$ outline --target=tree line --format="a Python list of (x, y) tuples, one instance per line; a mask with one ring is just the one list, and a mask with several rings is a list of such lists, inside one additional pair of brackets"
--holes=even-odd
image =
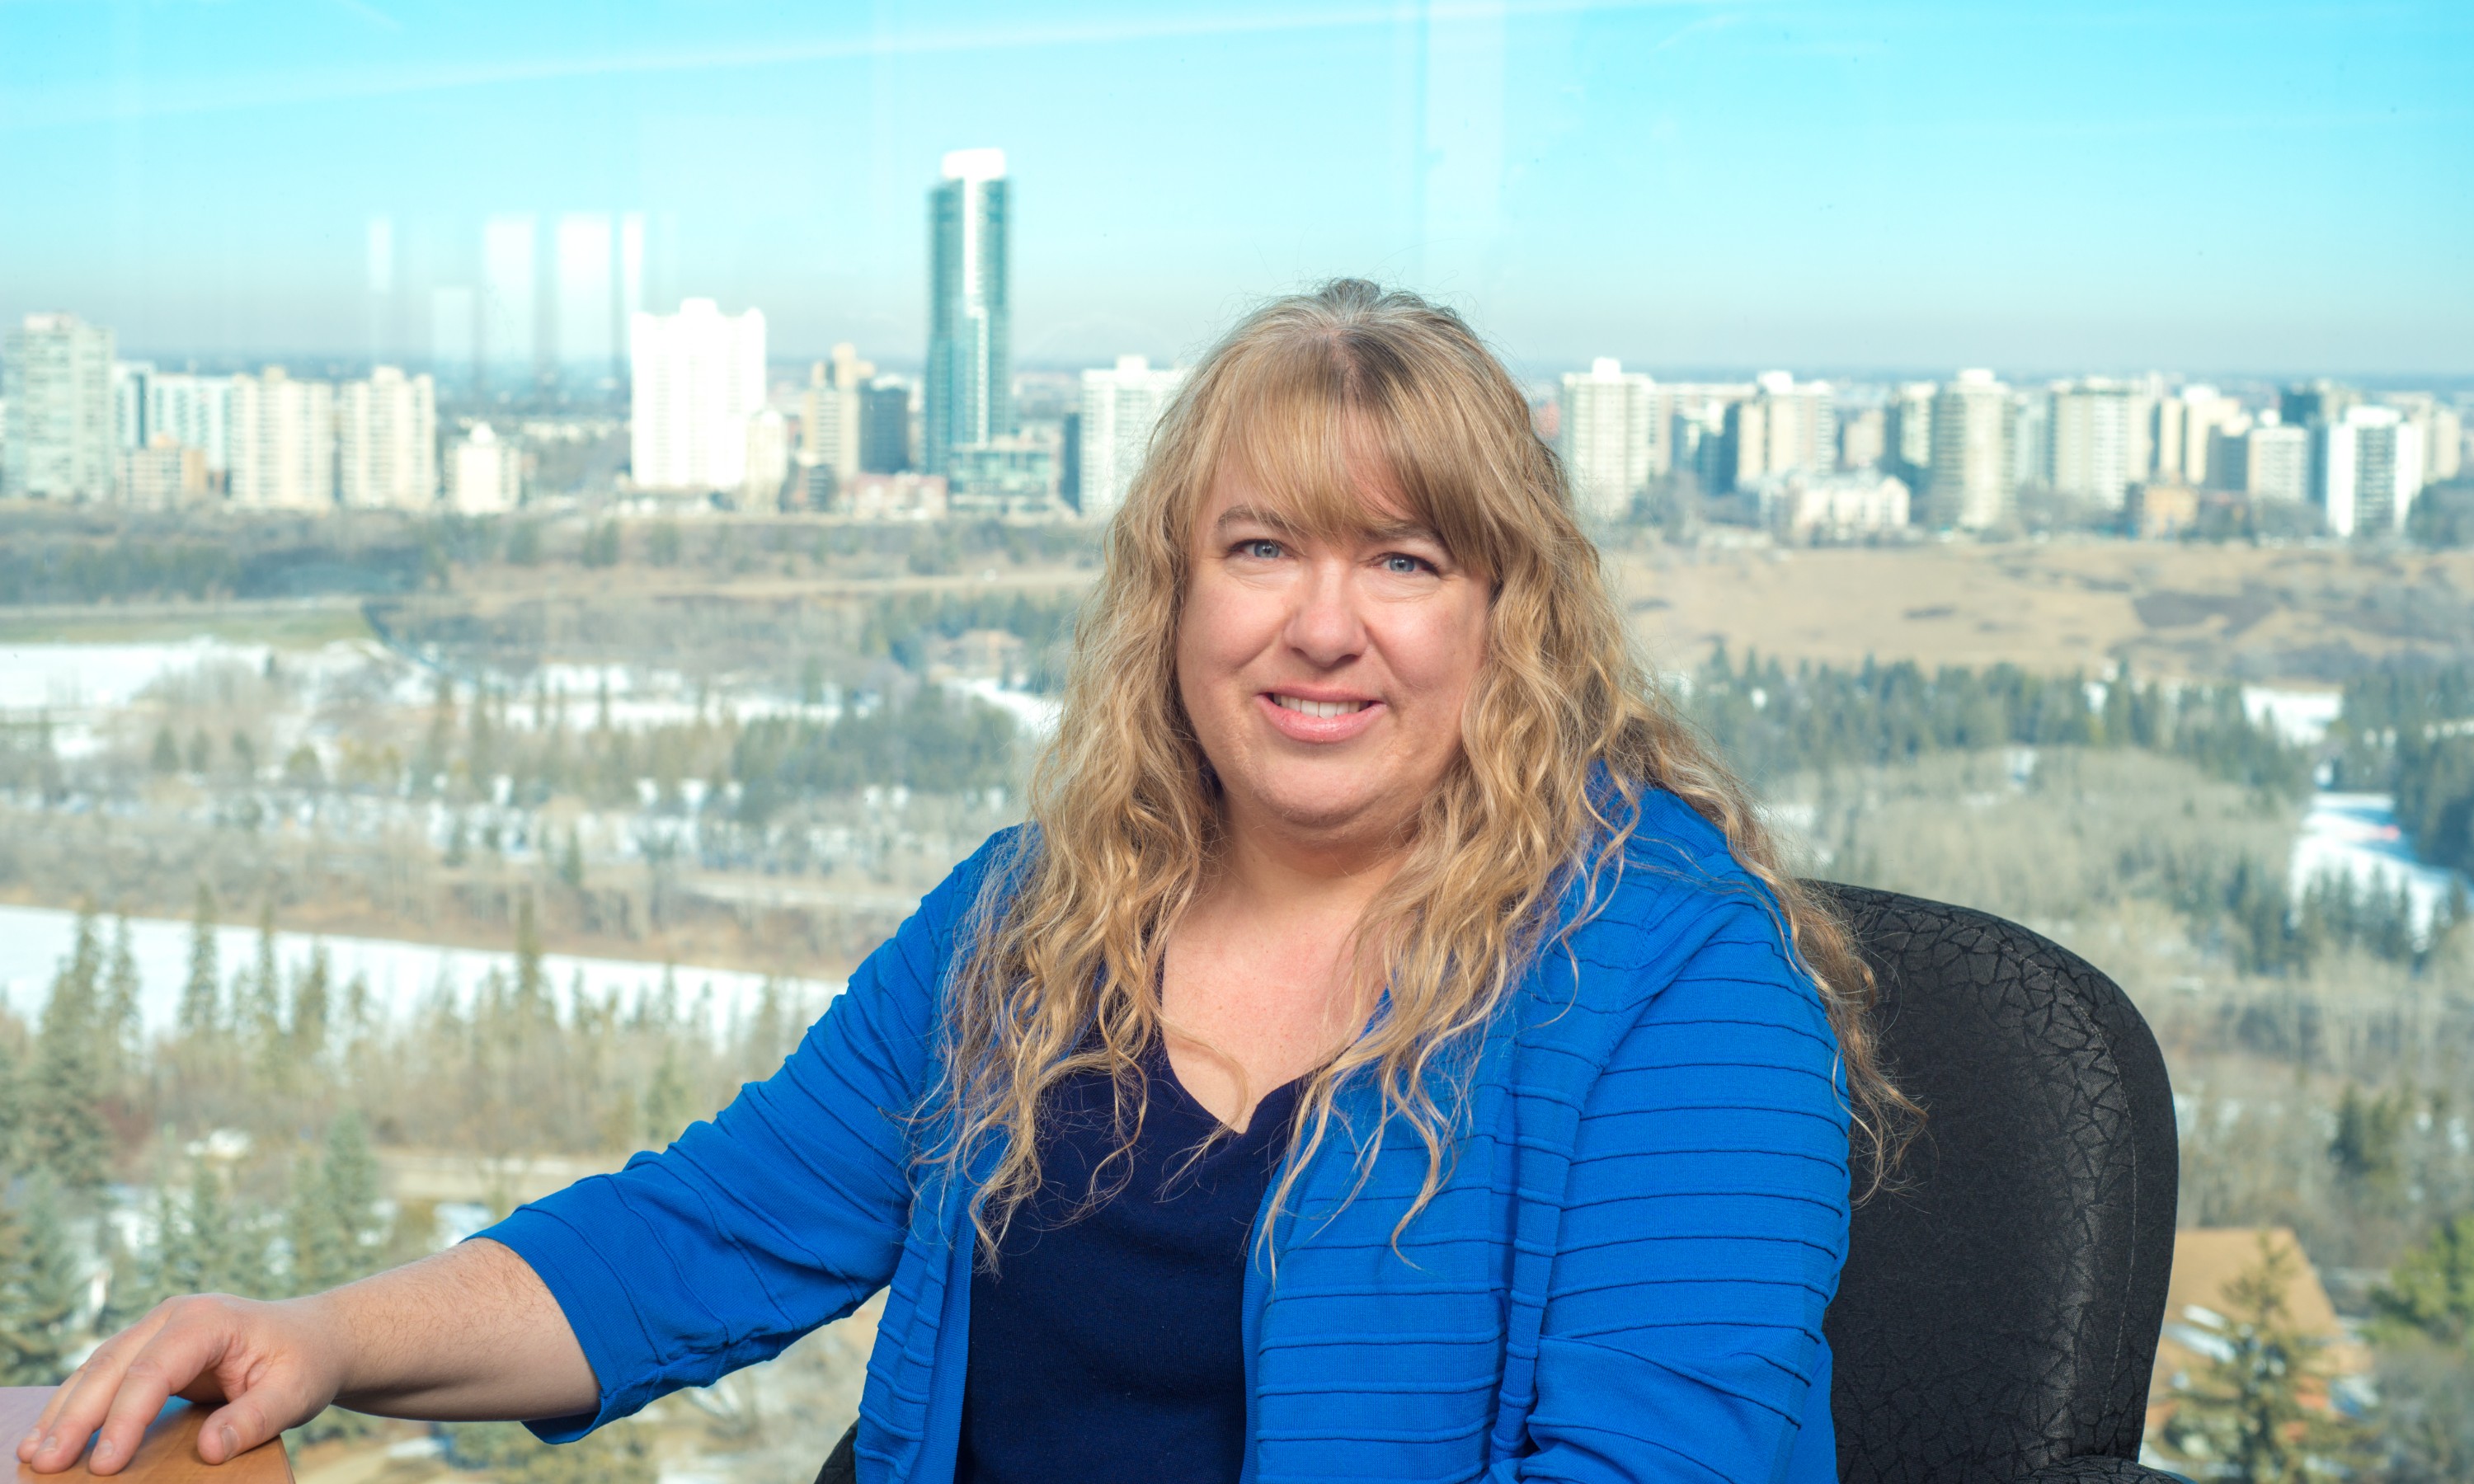
[(2004, 662), (1980, 670), (1947, 665), (1928, 672), (1915, 661), (1867, 662), (1853, 668), (1752, 656), (1734, 664), (1722, 644), (1684, 686), (1684, 708), (1747, 778), (1761, 785), (1806, 770), (1896, 763), (1933, 753), (2016, 746), (2133, 747), (2190, 758), (2212, 775), (2283, 797), (2298, 797), (2311, 783), (2311, 754), (2283, 740), (2271, 723), (2247, 716), (2239, 686), (2168, 686), (2157, 681), (2139, 685), (2126, 674), (2099, 682), (2079, 674), (2046, 677)]

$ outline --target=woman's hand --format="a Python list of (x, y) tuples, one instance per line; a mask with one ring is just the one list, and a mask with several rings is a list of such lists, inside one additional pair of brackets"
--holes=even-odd
[(205, 1462), (217, 1465), (315, 1416), (332, 1402), (381, 1415), (444, 1420), (548, 1418), (592, 1412), (600, 1394), (594, 1373), (556, 1300), (521, 1257), (495, 1241), (478, 1238), (414, 1263), (312, 1297), (269, 1304), (211, 1294), (169, 1300), (99, 1348), (55, 1394), (35, 1428), (17, 1447), (17, 1458), (38, 1473), (59, 1472), (76, 1463), (89, 1437), (101, 1429), (88, 1467), (98, 1476), (119, 1472), (169, 1397), (218, 1406), (205, 1420), (198, 1446)]
[(58, 1472), (76, 1464), (88, 1437), (100, 1429), (88, 1466), (94, 1474), (111, 1474), (126, 1465), (147, 1427), (171, 1397), (220, 1405), (206, 1419), (198, 1448), (206, 1463), (220, 1464), (317, 1415), (335, 1398), (345, 1379), (347, 1346), (325, 1297), (268, 1304), (217, 1294), (170, 1299), (97, 1349), (54, 1395), (34, 1430), (17, 1446), (17, 1458), (39, 1473)]

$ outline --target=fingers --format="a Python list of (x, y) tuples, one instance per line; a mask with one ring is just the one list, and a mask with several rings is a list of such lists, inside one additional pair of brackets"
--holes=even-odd
[(160, 1305), (96, 1350), (51, 1396), (33, 1428), (16, 1446), (17, 1458), (43, 1473), (65, 1468), (83, 1452), (85, 1441), (106, 1417), (128, 1365), (165, 1324), (170, 1304)]
[(221, 1464), (275, 1437), (282, 1425), (272, 1417), (264, 1387), (254, 1387), (208, 1416), (202, 1428), (198, 1445), (201, 1457), (209, 1464)]
[(87, 1468), (96, 1475), (117, 1472), (134, 1453), (145, 1432), (176, 1392), (210, 1370), (221, 1357), (230, 1336), (204, 1328), (175, 1324), (158, 1332), (128, 1365), (98, 1431)]

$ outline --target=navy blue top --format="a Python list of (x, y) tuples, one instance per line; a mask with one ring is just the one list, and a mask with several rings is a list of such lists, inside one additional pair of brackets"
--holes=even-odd
[(1116, 1146), (1110, 1081), (1097, 1072), (1071, 1078), (1057, 1088), (1041, 1137), (1042, 1189), (1015, 1214), (990, 1269), (982, 1263), (971, 1280), (968, 1352), (957, 1484), (1081, 1484), (1081, 1480), (1235, 1484), (1244, 1460), (1247, 1412), (1243, 1307), (1249, 1233), (1285, 1147), (1298, 1089), (1294, 1082), (1263, 1097), (1245, 1132), (1213, 1139), (1225, 1127), (1186, 1090), (1158, 1048), (1145, 1062), (1150, 1105), (1127, 1158), (1101, 1167)]

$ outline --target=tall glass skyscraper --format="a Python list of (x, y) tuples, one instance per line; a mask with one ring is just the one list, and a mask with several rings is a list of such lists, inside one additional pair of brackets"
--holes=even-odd
[(923, 463), (928, 473), (947, 472), (952, 449), (984, 443), (1012, 430), (1007, 238), (1007, 185), (1004, 152), (996, 148), (950, 152), (942, 161), (943, 180), (930, 194), (930, 329), (926, 373)]

